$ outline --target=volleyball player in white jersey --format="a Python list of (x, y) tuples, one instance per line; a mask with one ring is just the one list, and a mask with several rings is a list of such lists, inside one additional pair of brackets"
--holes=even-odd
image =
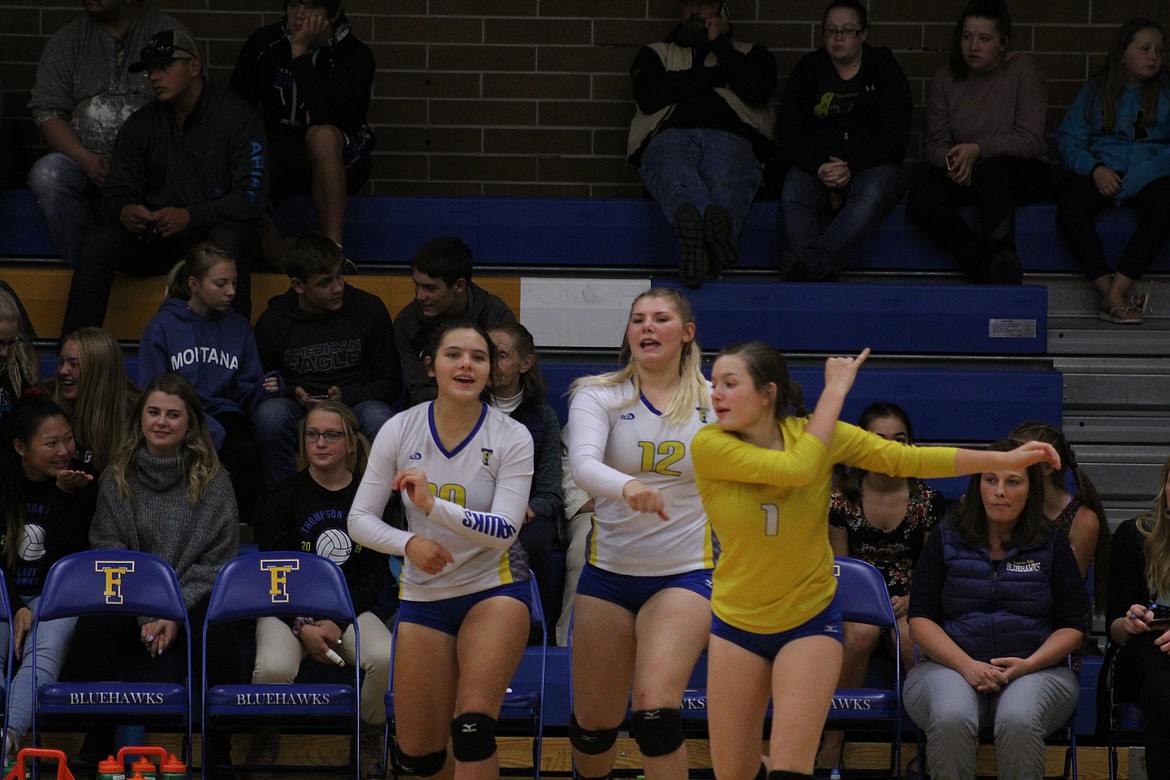
[(631, 731), (643, 755), (647, 780), (685, 778), (687, 763), (679, 707), (691, 670), (706, 644), (710, 626), (711, 571), (715, 555), (712, 535), (695, 485), (689, 445), (694, 434), (714, 417), (710, 412), (710, 386), (701, 373), (693, 313), (688, 301), (674, 289), (651, 289), (637, 297), (632, 306), (621, 350), (622, 370), (575, 381), (569, 415), (569, 444), (572, 473), (579, 486), (596, 497), (596, 516), (587, 547), (587, 559), (574, 602), (572, 645), (573, 702), (570, 735), (578, 778), (602, 778), (613, 771), (616, 735), (632, 693)]
[[(494, 345), (480, 327), (467, 323), (454, 323), (438, 328), (424, 356), (429, 375), (437, 380), (438, 398), (392, 417), (379, 432), (349, 516), (349, 533), (355, 542), (387, 554), (405, 555), (393, 681), (397, 727), (395, 758), (400, 774), (468, 780), (499, 777), (494, 726), (506, 688), (520, 660), (529, 633), (530, 575), (523, 550), (517, 540), (525, 515), (533, 470), (533, 443), (526, 428), (484, 403), (483, 396), (495, 359)], [(392, 490), (401, 490), (409, 531), (392, 528), (380, 519)], [(453, 769), (446, 759), (449, 739), (455, 760)]]

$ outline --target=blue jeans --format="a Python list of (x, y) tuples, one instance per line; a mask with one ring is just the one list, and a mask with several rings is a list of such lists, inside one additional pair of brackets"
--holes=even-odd
[[(252, 420), (256, 449), (263, 454), (260, 464), (266, 491), (271, 491), (284, 480), (296, 473), (297, 469), (296, 459), (298, 447), (297, 437), (299, 423), (308, 412), (293, 398), (270, 398), (261, 402), (255, 409)], [(353, 405), (352, 409), (358, 421), (359, 429), (371, 443), (384, 423), (394, 414), (389, 404), (374, 399)]]
[(885, 164), (854, 173), (848, 186), (841, 190), (845, 205), (835, 214), (830, 213), (830, 192), (816, 176), (794, 167), (788, 173), (782, 190), (780, 216), (788, 247), (806, 263), (808, 280), (815, 281), (841, 270), (846, 254), (861, 241), (865, 234), (903, 198), (907, 188), (907, 178), (900, 166)]
[(44, 216), (55, 247), (66, 264), (75, 268), (86, 236), (100, 219), (100, 190), (88, 177), (83, 169), (62, 153), (52, 152), (40, 158), (31, 168), (28, 183)]
[[(56, 682), (69, 649), (77, 618), (62, 618), (41, 623), (37, 635), (37, 685)], [(9, 695), (7, 717), (4, 726), (16, 735), (17, 742), (30, 730), (32, 723), (32, 692), (33, 688), (32, 649), (32, 635), (31, 631), (24, 637), (22, 658), (13, 679)], [(9, 634), (5, 631), (0, 633), (0, 670), (2, 670), (7, 658)], [(26, 604), (35, 613), (41, 596), (26, 598)]]
[(661, 132), (646, 146), (640, 165), (640, 172), (644, 185), (671, 223), (678, 208), (687, 203), (693, 204), (702, 215), (711, 203), (725, 208), (732, 216), (737, 237), (763, 177), (763, 166), (754, 153), (751, 141), (723, 130), (670, 128)]

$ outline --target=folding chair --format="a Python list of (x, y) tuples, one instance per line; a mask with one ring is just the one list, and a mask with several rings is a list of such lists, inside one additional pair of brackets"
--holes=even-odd
[[(501, 776), (522, 776), (540, 780), (543, 730), (543, 708), (547, 665), (548, 631), (535, 578), (529, 580), (532, 605), (530, 612), (531, 625), (540, 629), (541, 645), (527, 647), (505, 694), (498, 720), (506, 732), (510, 721), (517, 724), (524, 723), (523, 730), (532, 732), (532, 767), (500, 767)], [(395, 716), (393, 682), (393, 663), (397, 656), (398, 626), (396, 622), (393, 634), (395, 648), (392, 654), (390, 684), (385, 699), (387, 718), (383, 754), (383, 765), (387, 767), (388, 777), (396, 780), (398, 776), (391, 754), (391, 747), (395, 726)]]
[(1, 630), (7, 634), (7, 649), (5, 661), (5, 672), (2, 679), (3, 688), (0, 692), (0, 700), (3, 704), (3, 710), (0, 714), (0, 735), (5, 734), (6, 722), (8, 710), (8, 694), (11, 688), (11, 681), (15, 672), (13, 668), (14, 654), (14, 629), (12, 621), (12, 611), (8, 600), (5, 580), (2, 572), (0, 572), (0, 623), (5, 624)]
[[(854, 731), (890, 732), (890, 763), (883, 775), (898, 778), (902, 775), (901, 753), (902, 723), (902, 677), (899, 659), (894, 658), (894, 679), (892, 687), (870, 687), (839, 689), (834, 692), (826, 723), (827, 728)], [(867, 562), (847, 557), (836, 557), (833, 565), (838, 587), (833, 600), (840, 610), (844, 621), (868, 624), (891, 631), (895, 648), (899, 645), (899, 631), (884, 578), (876, 568)]]
[(1107, 749), (1109, 780), (1116, 780), (1118, 765), (1118, 746), (1144, 745), (1144, 724), (1140, 703), (1133, 701), (1119, 700), (1115, 695), (1114, 680), (1116, 660), (1120, 647), (1111, 641), (1106, 650), (1098, 683), (1098, 702), (1104, 702), (1105, 712), (1098, 708), (1099, 718), (1103, 713), (1108, 719)]
[[(69, 555), (56, 562), (49, 570), (32, 625), (30, 647), (33, 657), (33, 743), (39, 745), (39, 730), (51, 725), (73, 728), (86, 721), (148, 724), (153, 728), (172, 722), (185, 732), (184, 757), (190, 763), (192, 698), (190, 626), (178, 579), (167, 561), (147, 553), (124, 550), (92, 550)], [(145, 616), (173, 621), (183, 626), (185, 641), (185, 674), (183, 683), (107, 681), (39, 683), (36, 676), (37, 633), (44, 621), (95, 614)]]
[(280, 771), (302, 773), (344, 773), (357, 778), (360, 770), (360, 716), (359, 711), (360, 657), (346, 673), (345, 683), (234, 684), (209, 687), (207, 680), (208, 635), (216, 624), (268, 616), (285, 617), (310, 616), (350, 624), (357, 633), (356, 617), (344, 575), (335, 563), (314, 553), (282, 552), (254, 553), (235, 558), (222, 567), (213, 586), (203, 634), (203, 777), (213, 776), (222, 768), (209, 765), (206, 736), (214, 730), (229, 732), (273, 725), (283, 730), (307, 733), (343, 733), (352, 737), (349, 761), (344, 765), (292, 765), (233, 768), (237, 770)]

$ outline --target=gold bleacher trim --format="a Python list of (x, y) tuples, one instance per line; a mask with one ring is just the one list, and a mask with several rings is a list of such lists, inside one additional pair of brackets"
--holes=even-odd
[[(0, 267), (0, 276), (13, 287), (28, 311), (39, 338), (58, 339), (72, 275), (71, 270), (54, 268)], [(115, 280), (104, 326), (118, 339), (124, 341), (138, 341), (145, 326), (157, 310), (165, 294), (165, 276), (133, 277), (119, 274)], [(347, 277), (347, 283), (381, 297), (393, 317), (414, 298), (414, 289), (409, 275), (360, 275)], [(282, 274), (253, 273), (252, 278), (253, 323), (265, 309), (269, 299), (288, 289), (288, 278)], [(488, 277), (475, 280), (478, 285), (499, 296), (520, 316), (520, 277)]]

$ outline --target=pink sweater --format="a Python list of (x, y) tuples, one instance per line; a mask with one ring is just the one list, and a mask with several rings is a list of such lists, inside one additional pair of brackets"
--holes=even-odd
[(926, 133), (923, 144), (923, 154), (934, 167), (946, 168), (946, 152), (958, 143), (978, 143), (984, 158), (1008, 156), (1026, 158), (1043, 156), (1047, 149), (1044, 137), (1046, 109), (1046, 86), (1043, 74), (1028, 54), (1010, 51), (998, 67), (986, 74), (969, 73), (965, 80), (956, 81), (947, 65), (938, 71), (930, 84), (926, 110)]

